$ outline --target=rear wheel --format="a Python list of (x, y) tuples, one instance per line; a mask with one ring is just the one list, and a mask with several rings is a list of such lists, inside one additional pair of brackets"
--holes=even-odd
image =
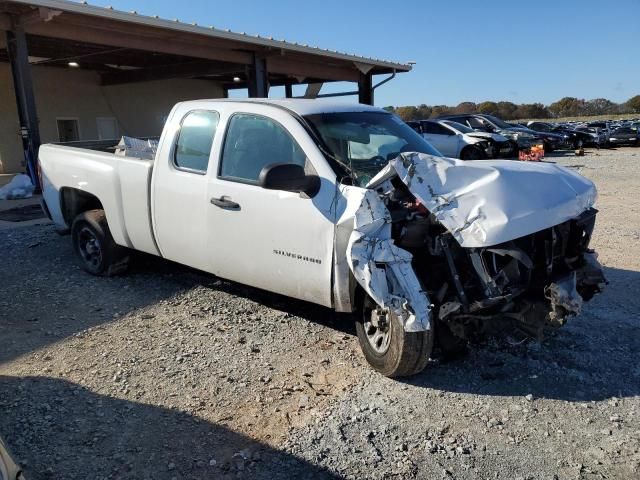
[(510, 139), (509, 144), (511, 147), (511, 151), (509, 155), (509, 158), (516, 158), (516, 160), (519, 156), (519, 152), (520, 148), (516, 141), (511, 140)]
[(364, 295), (364, 299), (357, 319), (356, 328), (358, 339), (365, 358), (372, 367), (382, 374), (388, 377), (400, 377), (413, 375), (422, 371), (427, 365), (433, 346), (433, 323), (431, 330), (423, 332), (406, 332), (400, 319), (393, 313), (382, 313), (375, 303), (368, 295)]
[(74, 219), (71, 229), (71, 235), (74, 248), (80, 260), (84, 270), (94, 275), (101, 276), (112, 276), (122, 273), (128, 268), (129, 258), (129, 250), (116, 244), (109, 230), (104, 210), (91, 210), (80, 214)]
[(480, 160), (486, 158), (484, 152), (478, 147), (471, 145), (464, 148), (461, 153), (460, 158), (463, 160)]

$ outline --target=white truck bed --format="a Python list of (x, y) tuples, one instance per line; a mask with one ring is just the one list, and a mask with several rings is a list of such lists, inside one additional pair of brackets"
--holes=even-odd
[(101, 199), (112, 236), (118, 244), (158, 256), (159, 252), (154, 240), (150, 215), (151, 210), (149, 193), (154, 160), (121, 156), (110, 153), (57, 145), (44, 145), (39, 148), (43, 174), (43, 195), (55, 224), (69, 224), (69, 220), (63, 218), (59, 200), (59, 191), (66, 187), (89, 191)]

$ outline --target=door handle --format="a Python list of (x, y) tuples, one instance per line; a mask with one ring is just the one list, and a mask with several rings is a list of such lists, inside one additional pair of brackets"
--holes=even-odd
[(221, 196), (220, 198), (211, 198), (210, 203), (220, 208), (227, 210), (240, 210), (240, 205), (237, 203), (232, 201), (229, 197), (225, 196)]

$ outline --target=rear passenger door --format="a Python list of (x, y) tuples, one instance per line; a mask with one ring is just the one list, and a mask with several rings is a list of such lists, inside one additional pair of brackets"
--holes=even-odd
[(163, 139), (154, 169), (152, 191), (152, 212), (155, 237), (163, 257), (179, 263), (206, 270), (208, 265), (207, 225), (205, 221), (209, 206), (207, 173), (211, 168), (212, 147), (220, 118), (219, 112), (204, 110), (194, 110), (181, 114), (179, 131), (173, 136)]
[(430, 143), (441, 153), (446, 157), (456, 157), (458, 148), (458, 138), (452, 131), (434, 122), (424, 122), (423, 124), (424, 138)]

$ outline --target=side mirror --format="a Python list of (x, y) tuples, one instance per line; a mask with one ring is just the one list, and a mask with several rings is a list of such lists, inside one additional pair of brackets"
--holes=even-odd
[(307, 175), (304, 170), (300, 165), (287, 163), (278, 163), (265, 166), (260, 173), (259, 178), (259, 185), (263, 188), (273, 190), (279, 190), (292, 192), (303, 193), (311, 198), (317, 194), (320, 188), (320, 180), (318, 176), (314, 175)]

